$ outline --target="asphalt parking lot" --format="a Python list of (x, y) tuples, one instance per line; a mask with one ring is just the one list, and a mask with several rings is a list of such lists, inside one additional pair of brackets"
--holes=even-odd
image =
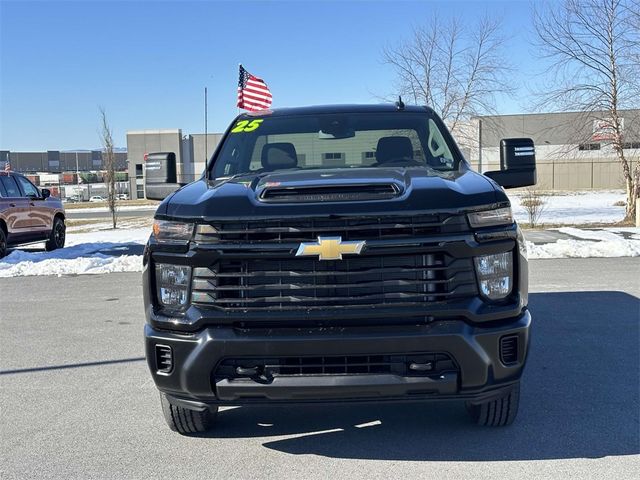
[(183, 437), (168, 430), (161, 415), (158, 397), (143, 358), (140, 274), (120, 274), (0, 279), (0, 479), (29, 478), (337, 478), (576, 478), (635, 479), (640, 467), (640, 274), (640, 258), (608, 259), (539, 260), (531, 262), (531, 307), (535, 322), (519, 417), (513, 427), (489, 429), (472, 426), (461, 403), (433, 403), (231, 408), (220, 412), (217, 430), (205, 437)]

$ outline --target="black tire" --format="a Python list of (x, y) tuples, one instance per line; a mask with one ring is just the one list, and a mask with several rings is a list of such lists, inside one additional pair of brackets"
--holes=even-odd
[(6, 235), (1, 225), (0, 227), (0, 258), (2, 258), (6, 255), (7, 251), (7, 242)]
[(58, 249), (63, 248), (65, 244), (66, 231), (66, 227), (63, 219), (59, 217), (56, 217), (53, 223), (53, 227), (50, 236), (45, 245), (46, 251), (50, 251)]
[(164, 394), (160, 394), (162, 408), (165, 419), (171, 430), (179, 433), (185, 435), (205, 432), (210, 430), (213, 426), (217, 413), (217, 406), (214, 410), (209, 409), (202, 411), (194, 410), (171, 404)]
[(468, 402), (466, 404), (467, 409), (473, 421), (479, 425), (485, 426), (498, 427), (511, 425), (516, 418), (518, 410), (520, 393), (520, 382), (515, 384), (510, 392), (502, 397), (480, 404), (472, 404)]

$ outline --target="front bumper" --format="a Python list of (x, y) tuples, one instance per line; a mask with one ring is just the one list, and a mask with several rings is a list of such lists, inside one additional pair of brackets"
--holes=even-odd
[[(519, 316), (482, 326), (470, 324), (462, 320), (443, 320), (424, 325), (413, 325), (362, 327), (242, 329), (227, 326), (209, 327), (194, 333), (180, 333), (165, 331), (146, 324), (145, 333), (147, 362), (157, 387), (174, 403), (193, 408), (203, 408), (207, 406), (264, 403), (406, 400), (464, 398), (475, 402), (484, 401), (503, 394), (520, 378), (527, 356), (531, 318), (526, 308)], [(436, 375), (357, 374), (339, 375), (308, 375), (274, 376), (267, 381), (245, 378), (239, 380), (215, 377), (216, 368), (226, 358), (309, 357), (351, 355), (386, 355), (409, 354), (418, 352), (445, 352), (455, 361), (456, 369)], [(517, 336), (517, 360), (507, 365), (501, 362), (500, 339), (506, 336)], [(156, 344), (170, 347), (173, 357), (173, 367), (170, 373), (159, 372), (156, 357)]]

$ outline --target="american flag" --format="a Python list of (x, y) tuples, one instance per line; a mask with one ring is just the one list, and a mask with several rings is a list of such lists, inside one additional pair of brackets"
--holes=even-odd
[(7, 158), (7, 161), (5, 161), (4, 171), (6, 172), (10, 172), (11, 170), (10, 162)]
[(261, 79), (252, 75), (248, 72), (240, 64), (239, 71), (238, 93), (237, 106), (249, 111), (255, 111), (267, 109), (271, 106), (272, 100), (272, 96), (265, 82)]

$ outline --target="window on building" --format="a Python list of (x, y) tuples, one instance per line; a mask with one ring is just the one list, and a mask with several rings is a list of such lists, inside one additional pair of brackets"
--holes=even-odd
[(582, 151), (599, 150), (600, 150), (602, 144), (598, 143), (587, 143), (585, 144), (580, 144), (578, 148)]
[(144, 185), (140, 184), (139, 184), (137, 185), (136, 186), (136, 195), (138, 199), (142, 199), (145, 198), (144, 189)]
[(141, 164), (137, 164), (135, 165), (136, 173), (136, 178), (143, 178), (143, 165)]
[(364, 151), (366, 152), (362, 152), (362, 164), (365, 165), (372, 165), (376, 163), (376, 159), (375, 152), (373, 151)]
[(323, 153), (322, 156), (323, 161), (323, 165), (328, 168), (337, 167), (341, 167), (345, 166), (345, 158), (343, 153), (331, 152)]
[(625, 149), (640, 149), (640, 142), (626, 142), (622, 144), (622, 148)]

